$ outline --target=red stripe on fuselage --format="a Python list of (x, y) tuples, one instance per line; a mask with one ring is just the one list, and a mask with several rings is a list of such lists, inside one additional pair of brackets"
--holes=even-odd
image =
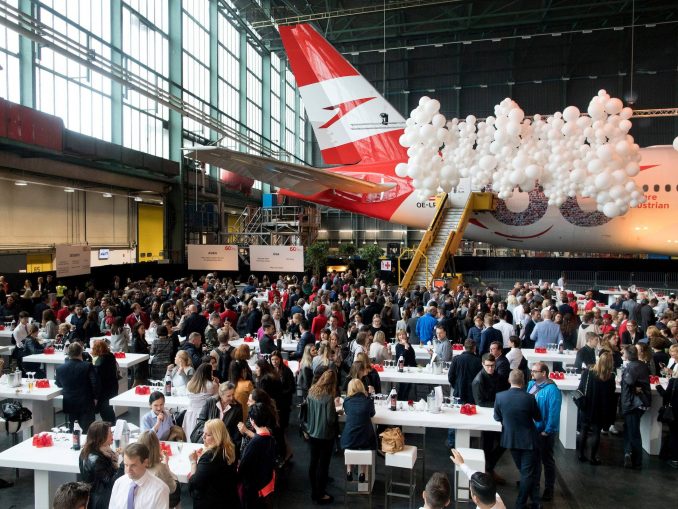
[(321, 151), (322, 157), (326, 164), (354, 164), (360, 162), (366, 164), (371, 164), (382, 163), (385, 161), (392, 161), (393, 167), (400, 162), (408, 162), (407, 148), (400, 146), (399, 139), (403, 132), (402, 128), (382, 133), (349, 143), (335, 147), (326, 149)]

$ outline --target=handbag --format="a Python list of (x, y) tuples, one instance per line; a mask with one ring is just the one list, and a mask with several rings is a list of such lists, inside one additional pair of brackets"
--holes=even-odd
[(28, 409), (23, 407), (20, 401), (16, 400), (12, 401), (4, 402), (0, 408), (2, 416), (5, 421), (5, 428), (7, 433), (9, 433), (9, 423), (12, 422), (17, 423), (16, 433), (21, 429), (21, 424), (32, 419), (32, 412)]
[(299, 411), (298, 415), (299, 427), (299, 433), (302, 438), (306, 441), (310, 440), (310, 436), (308, 432), (308, 424), (307, 420), (308, 414), (308, 404), (305, 398), (298, 406)]
[[(670, 402), (661, 407), (658, 412), (657, 421), (666, 424), (674, 423), (675, 419), (673, 408)], [(668, 399), (671, 400), (673, 392), (675, 388), (675, 383), (671, 387), (670, 395)]]
[(379, 435), (381, 439), (381, 450), (385, 453), (394, 453), (402, 451), (404, 448), (404, 437), (400, 428), (396, 427), (392, 427), (387, 429)]
[(589, 379), (589, 372), (588, 370), (584, 387), (584, 392), (578, 389), (572, 394), (572, 398), (575, 404), (580, 411), (584, 404), (587, 392)]

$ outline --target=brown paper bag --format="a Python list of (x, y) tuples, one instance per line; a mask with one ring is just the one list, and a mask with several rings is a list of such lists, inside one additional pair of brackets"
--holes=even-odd
[(381, 438), (381, 450), (385, 453), (394, 453), (403, 450), (404, 446), (404, 437), (400, 428), (396, 427), (387, 429), (379, 435)]

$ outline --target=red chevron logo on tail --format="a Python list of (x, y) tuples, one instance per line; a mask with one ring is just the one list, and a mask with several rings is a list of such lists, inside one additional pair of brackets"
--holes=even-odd
[(344, 102), (335, 106), (329, 106), (322, 109), (331, 111), (338, 110), (336, 114), (329, 120), (326, 123), (319, 127), (320, 129), (324, 129), (328, 128), (335, 123), (345, 115), (352, 110), (364, 103), (374, 99), (376, 97), (368, 97)]

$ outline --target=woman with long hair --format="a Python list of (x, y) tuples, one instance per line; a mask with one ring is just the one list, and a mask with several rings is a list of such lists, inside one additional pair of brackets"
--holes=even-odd
[[(146, 329), (144, 323), (140, 321), (133, 325), (132, 338), (130, 348), (131, 353), (150, 355), (149, 345), (146, 340)], [(134, 366), (134, 386), (147, 383), (149, 376), (149, 364), (147, 360)]]
[(652, 351), (650, 348), (649, 344), (645, 343), (637, 342), (635, 346), (638, 352), (638, 360), (646, 364), (648, 368), (651, 375), (659, 375), (659, 373), (656, 369)]
[[(274, 436), (279, 434), (279, 422), (277, 406), (274, 400), (264, 391), (260, 389), (254, 389), (249, 395), (245, 412), (249, 417), (249, 410), (256, 404), (264, 405), (268, 409), (270, 417), (270, 421), (266, 423), (266, 426)], [(245, 450), (250, 440), (254, 437), (256, 433), (255, 429), (249, 419), (245, 419), (243, 423), (238, 423), (238, 430), (242, 436), (241, 447), (241, 452)]]
[(125, 472), (118, 465), (118, 455), (110, 446), (114, 443), (110, 423), (99, 421), (91, 424), (88, 429), (86, 440), (79, 457), (79, 469), (83, 481), (91, 485), (88, 509), (108, 509), (113, 486), (117, 478)]
[(185, 350), (180, 350), (175, 354), (174, 364), (167, 365), (167, 374), (169, 374), (172, 380), (172, 388), (185, 388), (195, 373), (195, 370), (192, 364), (191, 358)]
[(276, 446), (270, 426), (274, 418), (269, 407), (261, 403), (253, 403), (249, 410), (247, 421), (254, 431), (251, 438), (242, 453), (238, 469), (239, 476), (242, 484), (241, 501), (243, 509), (262, 509), (271, 507), (268, 499), (275, 489), (275, 468)]
[(565, 350), (575, 350), (577, 343), (577, 331), (578, 327), (577, 322), (573, 314), (567, 313), (562, 318), (562, 323), (560, 324), (560, 328), (563, 338), (563, 346)]
[(42, 325), (43, 331), (40, 335), (41, 339), (45, 339), (50, 340), (55, 339), (58, 332), (58, 326), (54, 312), (52, 309), (45, 309), (42, 314)]
[[(406, 330), (401, 330), (396, 333), (397, 342), (395, 352), (395, 360), (399, 363), (401, 356), (403, 359), (403, 363), (405, 367), (416, 367), (417, 365), (415, 352), (409, 342), (408, 335)], [(398, 401), (409, 400), (409, 395), (412, 385), (409, 383), (400, 383), (398, 387)]]
[(373, 342), (370, 346), (369, 355), (370, 359), (373, 359), (376, 364), (383, 364), (384, 360), (390, 360), (392, 356), (391, 354), (390, 347), (386, 342), (386, 334), (380, 330), (375, 332), (373, 339)]
[[(361, 450), (376, 450), (377, 441), (371, 419), (375, 414), (374, 402), (368, 395), (364, 385), (359, 379), (353, 379), (348, 383), (347, 397), (343, 404), (343, 409), (346, 416), (346, 423), (341, 436), (340, 444), (342, 449)], [(367, 465), (361, 465), (359, 475), (359, 482), (365, 482)], [(353, 481), (352, 465), (347, 465), (347, 481)]]
[(116, 316), (110, 329), (111, 331), (110, 342), (112, 352), (128, 352), (131, 341), (128, 330), (124, 327), (124, 318), (121, 316)]
[(179, 504), (181, 492), (181, 488), (176, 476), (169, 468), (169, 458), (165, 453), (161, 451), (160, 442), (157, 436), (153, 431), (148, 430), (141, 433), (138, 439), (138, 443), (145, 445), (148, 449), (149, 453), (147, 469), (154, 475), (164, 482), (168, 486), (170, 494), (169, 508), (175, 507)]
[[(604, 350), (599, 356), (596, 365), (582, 372), (579, 389), (585, 395), (583, 403), (580, 409), (581, 427), (580, 440), (578, 446), (578, 456), (580, 461), (589, 461), (593, 465), (599, 465), (601, 461), (598, 457), (598, 449), (600, 441), (600, 434), (602, 429), (607, 430), (614, 422), (616, 414), (616, 389), (613, 359), (611, 352)], [(591, 434), (591, 449), (588, 458), (586, 454), (587, 441), (589, 434)]]
[(276, 350), (269, 359), (281, 384), (280, 396), (276, 399), (276, 404), (278, 411), (281, 442), (278, 444), (281, 458), (286, 461), (292, 456), (292, 452), (290, 448), (285, 434), (288, 427), (292, 405), (293, 397), (296, 391), (296, 384), (294, 376), (291, 370), (284, 362), (281, 354)]
[(102, 420), (114, 424), (116, 420), (115, 412), (109, 402), (111, 398), (117, 396), (119, 387), (118, 382), (118, 368), (116, 359), (105, 340), (96, 339), (92, 347), (92, 361), (97, 374), (99, 391), (97, 397), (96, 413), (101, 415)]
[(381, 393), (381, 386), (380, 377), (378, 373), (372, 366), (371, 362), (369, 358), (365, 353), (357, 354), (356, 360), (362, 361), (367, 371), (367, 375), (369, 383), (374, 389), (377, 394)]
[(313, 381), (313, 366), (312, 368), (313, 359), (316, 353), (316, 348), (314, 344), (308, 344), (304, 347), (304, 351), (299, 366), (299, 372), (298, 379), (302, 392), (302, 398), (305, 399)]
[(237, 509), (241, 507), (237, 487), (237, 469), (235, 447), (226, 427), (221, 419), (212, 419), (205, 422), (203, 440), (205, 449), (200, 456), (195, 450), (189, 456), (191, 471), (188, 482), (190, 495), (193, 499), (193, 508), (198, 509), (211, 509), (217, 507), (224, 507)]
[(101, 336), (101, 331), (98, 324), (98, 313), (95, 311), (90, 311), (83, 325), (82, 334), (83, 334), (84, 344), (89, 346), (91, 338), (94, 337)]
[(208, 362), (200, 365), (186, 387), (189, 402), (189, 406), (185, 414), (182, 425), (186, 436), (190, 438), (196, 424), (197, 418), (206, 400), (218, 393), (218, 383), (213, 379), (212, 372), (212, 366)]
[(616, 331), (612, 331), (604, 334), (600, 346), (602, 351), (603, 350), (609, 351), (612, 356), (613, 361), (614, 369), (617, 369), (621, 367), (623, 363), (622, 355), (620, 351), (619, 344), (619, 338)]
[(243, 409), (243, 413), (246, 413), (248, 399), (250, 394), (254, 389), (254, 385), (252, 381), (252, 373), (246, 361), (237, 359), (233, 359), (229, 368), (229, 382), (235, 385), (234, 398), (240, 404)]
[(336, 373), (332, 370), (326, 370), (318, 381), (310, 388), (307, 399), (308, 411), (308, 425), (307, 429), (311, 451), (309, 469), (309, 475), (311, 486), (311, 499), (319, 504), (330, 504), (335, 499), (326, 490), (330, 462), (337, 433), (337, 416), (336, 407), (339, 399), (335, 400), (337, 381)]

